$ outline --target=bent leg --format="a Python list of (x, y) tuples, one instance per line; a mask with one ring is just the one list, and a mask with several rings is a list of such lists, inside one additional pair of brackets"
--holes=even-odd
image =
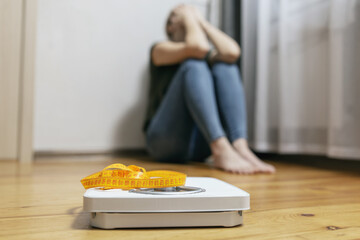
[(210, 69), (205, 61), (191, 59), (184, 62), (183, 64), (185, 69), (184, 73), (183, 86), (184, 97), (191, 115), (196, 123), (201, 132), (209, 143), (220, 137), (225, 136), (225, 133), (221, 124), (217, 106), (213, 80)]
[(246, 138), (247, 138), (247, 131), (246, 112), (245, 95), (238, 67), (234, 64), (220, 63), (214, 64), (212, 70), (214, 77), (216, 93), (219, 106), (219, 111), (224, 124), (225, 129), (234, 147), (240, 155), (255, 167), (256, 171), (263, 172), (274, 172), (275, 168), (272, 166), (263, 162), (249, 149)]
[(215, 86), (218, 104), (219, 104), (219, 111), (224, 124), (225, 129), (230, 141), (232, 142), (240, 138), (247, 138), (246, 106), (245, 101), (245, 96), (238, 67), (234, 64), (229, 64), (220, 62), (214, 64), (212, 70), (214, 77)]
[(209, 146), (214, 157), (214, 166), (228, 171), (240, 173), (252, 173), (254, 170), (250, 164), (242, 160), (240, 156), (231, 145), (228, 141), (223, 130), (217, 108), (214, 84), (210, 70), (204, 61), (196, 60), (187, 60), (181, 65), (172, 82), (157, 112), (151, 121), (147, 133), (147, 140), (149, 152), (157, 159), (161, 161), (183, 162), (207, 157), (210, 153)]
[(184, 161), (199, 157), (198, 151), (202, 155), (207, 152), (209, 153), (209, 149), (193, 151), (199, 138), (193, 136), (195, 129), (199, 128), (202, 134), (208, 142), (210, 142), (225, 135), (220, 122), (217, 111), (213, 82), (210, 70), (204, 61), (190, 59), (185, 61), (179, 68), (172, 81), (163, 100), (149, 126), (147, 132), (147, 138), (148, 148), (151, 154), (159, 160), (168, 161)]

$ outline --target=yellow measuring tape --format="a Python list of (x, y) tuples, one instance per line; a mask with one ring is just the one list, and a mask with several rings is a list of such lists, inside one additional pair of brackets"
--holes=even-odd
[(101, 171), (88, 176), (82, 179), (81, 182), (85, 189), (97, 187), (101, 187), (104, 189), (114, 189), (116, 188), (126, 190), (137, 188), (160, 188), (181, 186), (185, 184), (186, 179), (186, 175), (180, 172), (160, 170), (147, 172), (144, 168), (133, 165), (127, 166), (116, 163), (108, 166)]

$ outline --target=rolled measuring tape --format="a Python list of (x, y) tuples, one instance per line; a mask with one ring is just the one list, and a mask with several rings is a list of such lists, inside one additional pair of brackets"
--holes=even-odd
[(147, 172), (144, 168), (133, 165), (126, 166), (122, 164), (117, 163), (108, 166), (101, 171), (88, 176), (82, 179), (81, 182), (85, 189), (100, 187), (104, 189), (119, 189), (128, 190), (138, 188), (161, 188), (183, 186), (186, 180), (186, 174), (178, 172), (172, 171), (161, 170), (151, 171)]

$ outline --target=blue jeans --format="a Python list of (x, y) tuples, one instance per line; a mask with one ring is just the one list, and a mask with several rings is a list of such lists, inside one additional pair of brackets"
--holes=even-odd
[(182, 162), (203, 160), (211, 154), (209, 144), (218, 138), (225, 136), (232, 142), (240, 138), (247, 138), (246, 112), (244, 92), (238, 67), (234, 64), (229, 64), (220, 62), (214, 64), (210, 69), (205, 61), (192, 59), (188, 59), (181, 64), (174, 77), (155, 115), (152, 119), (149, 125), (146, 133), (147, 147), (151, 156), (160, 161), (169, 162)]

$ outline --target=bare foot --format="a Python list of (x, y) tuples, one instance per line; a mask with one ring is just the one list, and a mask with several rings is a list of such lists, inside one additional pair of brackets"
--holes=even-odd
[(215, 167), (222, 169), (226, 171), (235, 173), (244, 174), (252, 174), (255, 172), (255, 168), (247, 161), (238, 154), (225, 137), (222, 137), (212, 142), (210, 146), (213, 154), (214, 162)]
[(257, 157), (249, 148), (246, 139), (239, 139), (235, 141), (234, 140), (233, 145), (237, 152), (244, 158), (255, 168), (256, 172), (274, 173), (276, 171), (274, 166), (271, 165), (264, 162)]

